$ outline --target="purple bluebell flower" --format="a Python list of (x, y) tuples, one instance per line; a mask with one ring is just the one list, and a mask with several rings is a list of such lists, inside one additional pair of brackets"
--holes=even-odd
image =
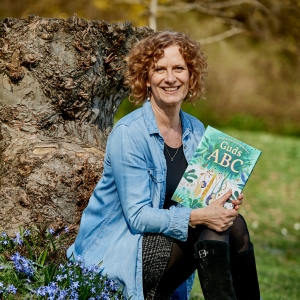
[(67, 264), (67, 267), (72, 267), (73, 265), (73, 264), (70, 260)]
[(77, 292), (72, 290), (70, 294), (70, 298), (68, 299), (72, 300), (76, 300), (80, 297), (79, 296)]
[(17, 238), (13, 239), (14, 243), (19, 244), (17, 245), (22, 245), (23, 243), (23, 241), (20, 235), (20, 233), (16, 233), (16, 237)]
[(108, 280), (107, 279), (106, 284), (112, 291), (117, 291), (118, 288), (117, 287), (116, 283), (112, 280)]
[(67, 298), (68, 294), (69, 293), (65, 290), (61, 290), (59, 291), (58, 300), (63, 300)]
[(77, 281), (75, 282), (73, 282), (71, 286), (72, 289), (78, 289), (78, 288), (80, 285), (81, 284)]
[(19, 260), (22, 256), (18, 253), (20, 252), (15, 252), (15, 254), (11, 256), (11, 260), (15, 261)]
[(9, 292), (13, 294), (16, 294), (17, 289), (14, 285), (10, 284), (12, 285), (8, 285), (7, 290)]
[(101, 294), (102, 299), (101, 297), (101, 299), (106, 300), (110, 300), (109, 294), (107, 292), (103, 291)]
[(46, 296), (46, 293), (45, 286), (40, 286), (35, 292), (37, 296)]
[(59, 293), (59, 289), (56, 284), (57, 283), (52, 282), (50, 283), (49, 284), (49, 285), (44, 287), (44, 292), (46, 296), (48, 293), (48, 298), (46, 299), (55, 299), (55, 296), (58, 291)]
[(24, 273), (29, 276), (32, 276), (34, 273), (34, 269), (32, 265), (32, 262), (19, 254), (18, 252), (15, 252), (15, 254), (11, 256), (11, 259), (14, 263), (14, 265), (17, 271), (23, 273)]
[(51, 226), (48, 230), (48, 231), (51, 235), (55, 233), (55, 231)]
[(30, 235), (30, 230), (28, 229), (27, 228), (24, 232), (24, 236), (26, 237)]
[(63, 280), (65, 277), (59, 274), (59, 275), (56, 276), (56, 280), (59, 282)]

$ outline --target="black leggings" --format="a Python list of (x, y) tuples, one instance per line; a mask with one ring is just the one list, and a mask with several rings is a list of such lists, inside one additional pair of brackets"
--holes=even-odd
[(244, 218), (239, 214), (229, 229), (223, 232), (217, 232), (210, 229), (205, 226), (198, 226), (195, 228), (189, 228), (188, 237), (187, 241), (183, 242), (174, 239), (170, 259), (158, 285), (155, 295), (159, 295), (161, 291), (164, 295), (168, 290), (170, 294), (181, 284), (190, 277), (197, 267), (197, 262), (194, 256), (194, 244), (199, 241), (204, 240), (213, 240), (225, 242), (230, 244), (230, 248), (231, 256), (233, 257), (237, 254), (249, 249), (250, 245), (250, 238), (248, 229)]

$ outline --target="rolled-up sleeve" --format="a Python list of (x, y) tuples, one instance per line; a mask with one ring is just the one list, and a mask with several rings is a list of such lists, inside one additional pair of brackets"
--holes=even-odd
[(188, 222), (191, 210), (190, 208), (179, 206), (173, 206), (168, 209), (162, 209), (153, 207), (153, 202), (151, 197), (158, 197), (152, 190), (149, 166), (147, 162), (145, 150), (141, 142), (140, 136), (129, 127), (125, 125), (119, 125), (114, 129), (109, 138), (107, 150), (111, 168), (126, 221), (132, 233), (142, 233), (146, 232), (161, 233), (179, 240), (185, 241), (187, 238), (188, 226)]

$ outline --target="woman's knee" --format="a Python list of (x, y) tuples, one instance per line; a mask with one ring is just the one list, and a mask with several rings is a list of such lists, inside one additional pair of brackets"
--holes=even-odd
[(245, 220), (243, 216), (239, 214), (236, 219), (235, 219), (231, 228), (230, 229), (230, 233), (229, 238), (230, 244), (232, 251), (237, 253), (248, 250), (250, 246), (250, 237), (247, 225)]

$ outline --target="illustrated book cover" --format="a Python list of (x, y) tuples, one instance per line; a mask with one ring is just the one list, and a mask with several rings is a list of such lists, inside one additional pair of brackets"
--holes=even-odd
[(187, 168), (172, 197), (173, 200), (185, 206), (193, 208), (200, 208), (205, 207), (223, 195), (230, 189), (232, 189), (232, 197), (225, 203), (224, 207), (228, 208), (232, 208), (231, 200), (236, 199), (243, 189), (261, 153), (261, 151), (210, 126), (208, 126), (197, 148), (188, 164)]

